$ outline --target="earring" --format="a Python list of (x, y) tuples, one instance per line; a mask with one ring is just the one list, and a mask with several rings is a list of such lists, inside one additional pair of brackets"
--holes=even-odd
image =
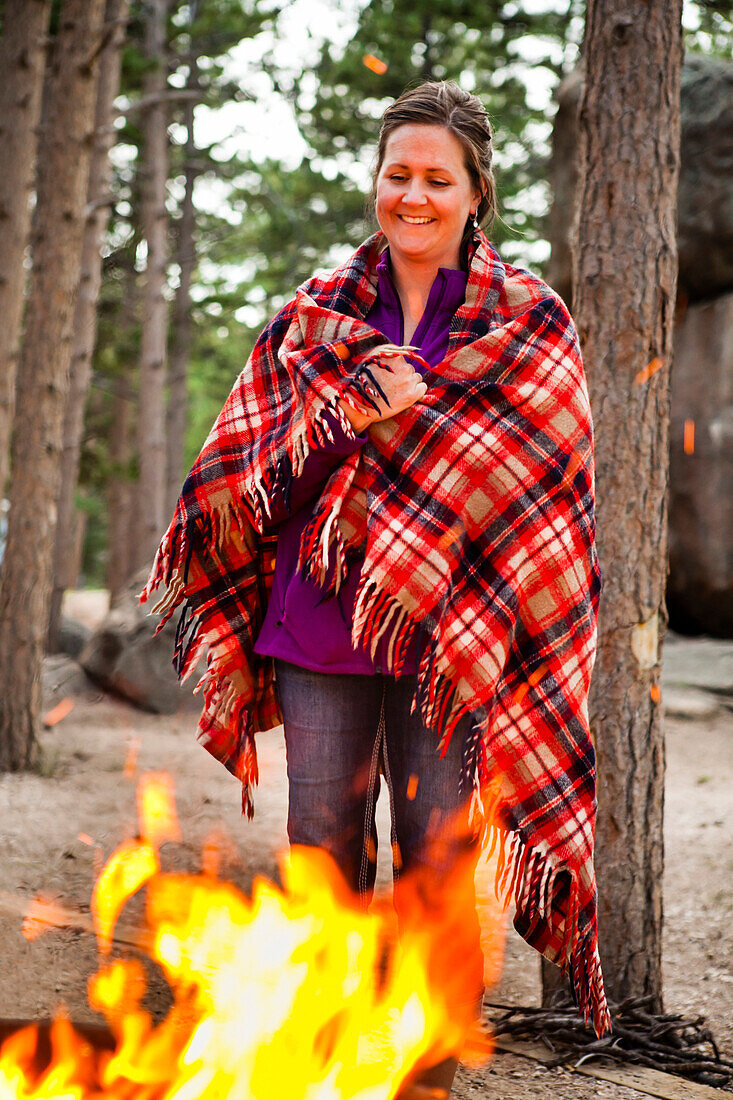
[(473, 219), (473, 225), (475, 229), (479, 229), (479, 225), (477, 219), (477, 211), (473, 211), (470, 215)]

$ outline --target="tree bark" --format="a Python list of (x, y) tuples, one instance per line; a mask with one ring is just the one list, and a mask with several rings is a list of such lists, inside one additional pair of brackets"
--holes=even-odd
[[(184, 168), (185, 190), (178, 230), (177, 254), (180, 276), (173, 307), (172, 343), (170, 359), (167, 428), (168, 459), (167, 466), (166, 517), (171, 515), (176, 505), (185, 471), (184, 467), (188, 369), (192, 337), (190, 288), (196, 264), (195, 212), (193, 198), (195, 182), (202, 169), (196, 158), (197, 151), (194, 134), (194, 99), (186, 103), (184, 123), (187, 131)], [(198, 89), (198, 58), (194, 56), (191, 61), (186, 87), (192, 90)], [(192, 4), (192, 18), (196, 8)]]
[(62, 0), (59, 27), (51, 58), (53, 90), (39, 145), (36, 210), (32, 237), (33, 260), (26, 316), (26, 335), (21, 353), (12, 449), (12, 476), (8, 538), (0, 579), (0, 770), (15, 770), (30, 764), (35, 754), (42, 660), (47, 625), (64, 411), (68, 387), (74, 301), (79, 279), (89, 161), (96, 92), (97, 61), (95, 55), (101, 33), (103, 0)]
[(108, 504), (108, 540), (107, 583), (110, 607), (115, 606), (124, 590), (132, 574), (131, 557), (131, 516), (133, 492), (133, 484), (129, 475), (129, 466), (132, 456), (131, 395), (126, 394), (120, 386), (114, 393), (112, 429), (110, 439), (110, 460), (113, 472), (109, 480), (107, 496)]
[(10, 443), (25, 286), (24, 253), (28, 240), (31, 218), (30, 195), (33, 183), (50, 7), (50, 0), (6, 0), (3, 19), (3, 32), (0, 43), (0, 161), (4, 167), (0, 175), (0, 341), (0, 499), (4, 494), (8, 476)]
[(625, 0), (589, 0), (584, 44), (585, 78), (580, 108), (579, 180), (573, 256), (574, 314), (584, 354), (595, 424), (598, 547), (604, 582), (600, 613), (598, 654), (591, 687), (590, 722), (598, 756), (599, 796), (596, 855), (600, 902), (599, 919), (604, 976), (611, 999), (650, 994), (657, 1009), (663, 1000), (661, 971), (664, 754), (659, 688), (661, 639), (666, 625), (667, 515), (669, 392), (677, 269), (676, 214), (680, 124), (679, 103), (682, 56), (681, 0), (652, 0), (641, 6)]
[[(143, 300), (139, 385), (138, 431), (139, 479), (136, 497), (136, 523), (138, 534), (133, 547), (135, 568), (152, 559), (165, 526), (166, 481), (165, 402), (166, 356), (168, 309), (165, 293), (168, 254), (168, 229), (165, 203), (168, 166), (167, 103), (161, 98), (151, 104), (144, 116), (141, 184), (142, 198), (142, 230), (147, 243), (147, 258)], [(165, 61), (167, 0), (149, 0), (146, 17), (145, 51), (151, 68), (145, 78), (143, 95), (162, 97), (166, 87), (167, 69)]]
[[(135, 484), (131, 469), (134, 452), (134, 413), (137, 395), (130, 384), (130, 379), (123, 375), (115, 378), (109, 453), (111, 472), (107, 488), (108, 544), (107, 571), (107, 585), (111, 607), (117, 603), (133, 573), (133, 539), (134, 533), (132, 519)], [(138, 295), (137, 275), (133, 258), (136, 249), (134, 240), (129, 248), (130, 258), (123, 271), (124, 289), (118, 324), (119, 329), (133, 330), (137, 324)], [(122, 340), (126, 347), (130, 341)]]
[(48, 633), (48, 650), (53, 653), (58, 649), (62, 602), (65, 589), (76, 585), (74, 567), (78, 560), (75, 550), (78, 528), (74, 500), (78, 478), (86, 399), (90, 382), (97, 327), (97, 307), (102, 271), (101, 247), (109, 218), (109, 203), (106, 198), (110, 186), (111, 166), (109, 155), (114, 139), (114, 100), (119, 90), (122, 47), (125, 40), (128, 0), (106, 0), (105, 27), (109, 35), (99, 60), (99, 73), (94, 125), (95, 129), (89, 171), (87, 216), (82, 247), (81, 274), (73, 324), (73, 345), (69, 389), (64, 422), (60, 488), (54, 552), (53, 578)]

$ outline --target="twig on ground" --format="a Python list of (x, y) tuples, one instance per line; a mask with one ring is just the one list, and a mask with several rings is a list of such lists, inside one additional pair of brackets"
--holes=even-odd
[(595, 1057), (622, 1063), (641, 1065), (723, 1089), (733, 1087), (733, 1060), (722, 1056), (703, 1017), (686, 1018), (678, 1014), (653, 1013), (650, 1009), (652, 997), (627, 998), (618, 1005), (610, 1005), (613, 1033), (599, 1040), (578, 1015), (575, 1006), (527, 1007), (486, 1003), (485, 1007), (490, 1010), (488, 1019), (495, 1037), (506, 1036), (519, 1040), (539, 1040), (556, 1056), (546, 1062), (549, 1067), (573, 1063), (577, 1066)]

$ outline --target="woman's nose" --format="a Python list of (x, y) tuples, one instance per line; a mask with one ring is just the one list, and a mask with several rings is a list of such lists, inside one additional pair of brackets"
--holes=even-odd
[(405, 202), (417, 205), (425, 203), (425, 189), (421, 181), (415, 179), (411, 179), (405, 192), (403, 199)]

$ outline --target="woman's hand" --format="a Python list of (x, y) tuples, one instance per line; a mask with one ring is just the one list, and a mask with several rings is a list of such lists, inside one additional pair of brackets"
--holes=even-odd
[(382, 357), (388, 359), (391, 370), (374, 362), (370, 364), (370, 370), (387, 398), (387, 402), (377, 393), (370, 394), (378, 406), (378, 410), (370, 410), (369, 414), (362, 414), (357, 411), (343, 399), (338, 403), (357, 434), (361, 434), (372, 424), (389, 418), (410, 407), (424, 396), (428, 387), (417, 370), (400, 354)]

